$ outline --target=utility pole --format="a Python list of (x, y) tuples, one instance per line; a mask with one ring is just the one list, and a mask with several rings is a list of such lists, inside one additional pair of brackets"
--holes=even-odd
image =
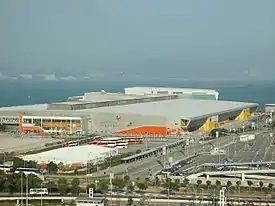
[(113, 188), (112, 181), (113, 176), (112, 171), (112, 159), (111, 148), (109, 151), (109, 160), (110, 158), (109, 164), (109, 168), (110, 182), (110, 187), (111, 191), (110, 202), (111, 206), (112, 206), (112, 192)]
[(43, 202), (42, 193), (42, 182), (41, 184), (41, 206), (43, 206)]
[(28, 174), (26, 174), (26, 206), (28, 206), (28, 189), (29, 191), (28, 186)]
[(163, 161), (164, 169), (166, 169), (166, 149), (167, 148), (163, 147), (163, 153), (162, 151), (163, 157)]

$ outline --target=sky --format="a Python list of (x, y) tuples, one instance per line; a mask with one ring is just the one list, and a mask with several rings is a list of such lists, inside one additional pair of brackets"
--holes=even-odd
[(13, 74), (44, 73), (54, 73), (68, 75), (112, 76), (155, 77), (199, 78), (203, 79), (219, 78), (232, 79), (236, 78), (275, 79), (275, 0), (149, 0), (46, 0), (0, 0), (0, 72)]

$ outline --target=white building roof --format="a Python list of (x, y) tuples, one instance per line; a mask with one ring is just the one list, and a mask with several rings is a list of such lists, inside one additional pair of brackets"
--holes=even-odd
[(35, 104), (33, 105), (24, 105), (18, 106), (2, 107), (1, 106), (0, 111), (19, 111), (17, 112), (24, 111), (36, 111), (47, 110), (48, 106), (48, 104)]
[(218, 114), (240, 110), (246, 108), (254, 107), (258, 107), (258, 104), (254, 103), (238, 102), (229, 101), (211, 100), (205, 100), (183, 99), (176, 99), (172, 100), (169, 100), (154, 102), (143, 103), (127, 105), (115, 106), (111, 107), (97, 108), (92, 109), (92, 111), (97, 112), (113, 113), (117, 115), (126, 114), (136, 114), (156, 116), (164, 116), (168, 119), (197, 119), (208, 116), (206, 117), (214, 116)]
[(65, 164), (82, 163), (86, 163), (89, 161), (94, 161), (98, 159), (101, 159), (105, 157), (108, 157), (110, 152), (115, 153), (116, 153), (116, 149), (110, 148), (102, 147), (94, 145), (83, 145), (85, 146), (65, 147), (61, 148), (36, 154), (28, 155), (22, 157), (23, 159), (36, 161), (39, 163), (44, 162), (48, 163), (48, 162), (52, 161), (58, 164), (59, 163), (61, 162)]
[(217, 90), (209, 89), (203, 89), (185, 88), (181, 88), (157, 87), (128, 87), (130, 88), (125, 88), (125, 94), (130, 93), (133, 91), (147, 92), (148, 91), (161, 91), (178, 92), (182, 92), (187, 94), (190, 93), (200, 93), (213, 94), (217, 94), (218, 92)]

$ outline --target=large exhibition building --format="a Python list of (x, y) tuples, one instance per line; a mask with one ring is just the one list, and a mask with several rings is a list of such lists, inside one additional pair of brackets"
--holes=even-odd
[(255, 103), (251, 103), (227, 101), (218, 100), (218, 92), (214, 90), (207, 90), (172, 88), (147, 88), (136, 87), (125, 89), (125, 93), (108, 93), (104, 91), (87, 93), (82, 97), (74, 101), (61, 102), (49, 104), (11, 107), (0, 108), (0, 123), (6, 126), (10, 130), (17, 130), (20, 132), (32, 132), (44, 134), (70, 134), (81, 133), (90, 134), (95, 133), (133, 135), (169, 135), (178, 134), (182, 132), (190, 132), (198, 130), (203, 131), (209, 131), (230, 120), (244, 120), (250, 117), (257, 109), (259, 105)]

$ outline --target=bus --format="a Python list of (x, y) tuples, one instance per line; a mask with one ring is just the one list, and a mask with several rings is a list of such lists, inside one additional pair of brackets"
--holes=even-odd
[(34, 168), (16, 168), (15, 171), (15, 173), (21, 173), (21, 172), (25, 174), (26, 175), (32, 174), (38, 176), (43, 174), (41, 171), (41, 170)]
[(32, 195), (48, 195), (48, 189), (46, 188), (31, 188), (29, 192), (31, 196)]
[(2, 173), (5, 174), (13, 174), (14, 170), (14, 169), (12, 165), (2, 165), (4, 164), (0, 165), (0, 171), (4, 172)]
[(128, 147), (128, 143), (127, 142), (119, 141), (115, 144), (115, 148), (127, 148)]
[(129, 143), (127, 144), (143, 144), (144, 142), (144, 141), (143, 137), (126, 137), (123, 139)]

